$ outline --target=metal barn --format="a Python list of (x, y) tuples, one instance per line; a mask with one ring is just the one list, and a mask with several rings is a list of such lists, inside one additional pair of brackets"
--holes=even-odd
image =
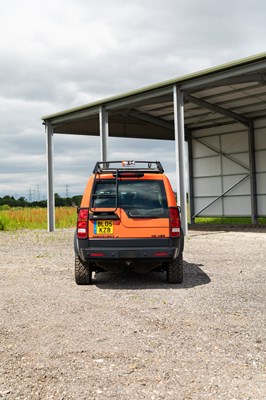
[(57, 134), (99, 136), (102, 160), (106, 160), (108, 152), (108, 137), (116, 137), (158, 139), (174, 141), (176, 158), (177, 192), (182, 211), (182, 220), (185, 232), (187, 231), (187, 216), (185, 178), (185, 140), (188, 144), (189, 154), (189, 183), (190, 215), (188, 223), (192, 225), (195, 216), (251, 216), (253, 224), (257, 224), (259, 217), (266, 216), (266, 53), (258, 55), (153, 85), (131, 92), (123, 94), (43, 117), (46, 129), (47, 147), (48, 193), (48, 230), (53, 231), (55, 227), (54, 216), (53, 134)]

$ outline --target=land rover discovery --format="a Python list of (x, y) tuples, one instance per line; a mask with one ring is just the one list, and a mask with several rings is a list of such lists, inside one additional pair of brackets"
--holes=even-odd
[(78, 211), (77, 226), (74, 239), (75, 261), (75, 280), (78, 285), (91, 284), (92, 280), (92, 272), (133, 270), (139, 272), (147, 272), (152, 270), (165, 271), (168, 283), (183, 283), (183, 251), (184, 241), (180, 218), (180, 209), (176, 203), (174, 192), (160, 162), (156, 161), (107, 161), (96, 163), (92, 175), (89, 179)]

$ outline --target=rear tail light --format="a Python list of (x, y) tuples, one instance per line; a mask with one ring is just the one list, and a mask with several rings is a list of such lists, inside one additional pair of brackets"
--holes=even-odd
[(170, 207), (169, 210), (169, 231), (170, 237), (180, 237), (180, 231), (181, 225), (179, 209), (178, 207)]
[(164, 251), (160, 252), (155, 252), (154, 255), (156, 257), (168, 257), (169, 255), (169, 253), (167, 252), (162, 252)]
[(77, 228), (77, 235), (78, 239), (86, 239), (88, 236), (88, 216), (89, 212), (87, 208), (81, 208), (78, 213)]

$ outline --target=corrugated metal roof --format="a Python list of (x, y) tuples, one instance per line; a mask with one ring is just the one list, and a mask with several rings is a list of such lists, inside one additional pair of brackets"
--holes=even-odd
[(99, 106), (105, 106), (109, 114), (109, 136), (134, 137), (164, 139), (174, 139), (173, 123), (174, 119), (172, 85), (177, 85), (184, 91), (185, 128), (191, 131), (231, 123), (233, 118), (238, 118), (243, 123), (249, 119), (255, 119), (266, 117), (266, 52), (261, 54), (212, 68), (173, 79), (116, 96), (111, 97), (57, 113), (42, 117), (44, 121), (49, 121), (54, 127), (55, 133), (95, 135), (99, 135), (99, 127), (98, 118)]

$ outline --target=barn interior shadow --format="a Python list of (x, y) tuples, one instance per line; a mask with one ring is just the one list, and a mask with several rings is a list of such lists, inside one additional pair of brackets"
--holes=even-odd
[(182, 284), (169, 284), (166, 279), (166, 272), (153, 272), (142, 274), (131, 271), (129, 271), (122, 273), (113, 273), (109, 272), (101, 273), (97, 273), (92, 282), (100, 289), (120, 289), (124, 290), (128, 289), (132, 290), (147, 289), (165, 289), (169, 288), (178, 290), (183, 289), (187, 289), (207, 284), (211, 281), (208, 275), (202, 270), (203, 264), (195, 264), (184, 261), (184, 279)]

